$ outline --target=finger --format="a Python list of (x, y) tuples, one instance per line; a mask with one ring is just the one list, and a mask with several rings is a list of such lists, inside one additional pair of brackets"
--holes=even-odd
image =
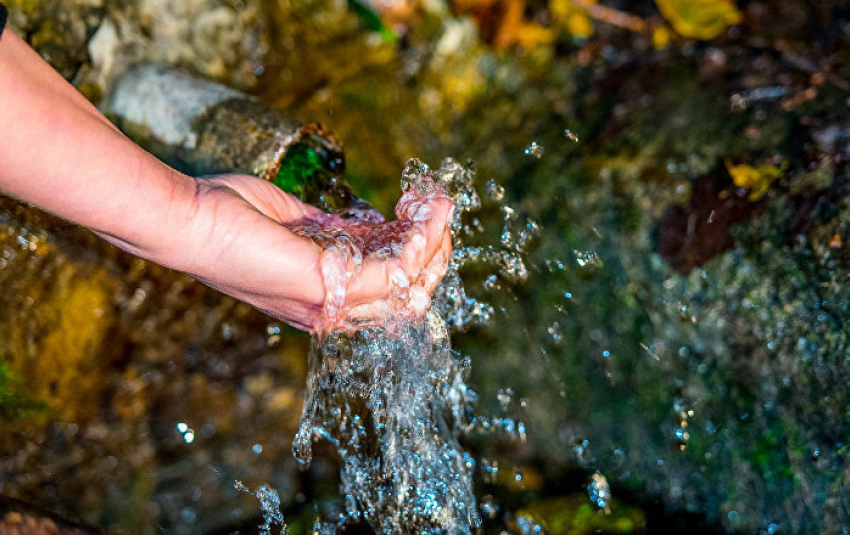
[(416, 284), (422, 287), (428, 295), (432, 294), (437, 285), (446, 274), (450, 257), (452, 253), (452, 247), (451, 234), (448, 230), (444, 237), (439, 251), (432, 257), (430, 261), (423, 271)]
[(414, 279), (418, 276), (424, 265), (430, 257), (426, 257), (427, 238), (426, 229), (423, 223), (419, 225), (414, 225), (407, 233), (400, 257), (401, 266), (405, 273), (409, 278)]
[(349, 283), (346, 298), (346, 306), (353, 307), (386, 298), (390, 293), (409, 286), (409, 278), (402, 268), (399, 259), (384, 260), (376, 259), (367, 259), (364, 263), (362, 269)]
[(449, 199), (443, 197), (439, 198), (430, 198), (416, 205), (403, 216), (414, 221), (414, 225), (407, 233), (401, 254), (402, 266), (409, 277), (416, 278), (425, 266), (442, 246), (443, 237), (448, 229), (453, 211), (453, 205)]
[(222, 175), (213, 179), (233, 190), (263, 214), (279, 223), (286, 223), (306, 218), (319, 219), (327, 214), (318, 208), (301, 201), (296, 197), (282, 190), (270, 182), (248, 175)]
[(378, 320), (389, 317), (391, 313), (390, 303), (385, 299), (381, 299), (372, 302), (355, 306), (348, 310), (343, 324), (348, 328), (370, 326), (378, 322)]
[(426, 244), (424, 250), (424, 261), (428, 263), (442, 247), (446, 235), (449, 234), (449, 229), (454, 211), (454, 204), (447, 198), (435, 198), (429, 202), (432, 212), (431, 218), (424, 222), (426, 240)]

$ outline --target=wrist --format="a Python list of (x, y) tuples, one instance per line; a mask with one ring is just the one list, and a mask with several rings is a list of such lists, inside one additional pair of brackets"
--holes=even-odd
[(116, 199), (110, 210), (99, 210), (94, 224), (87, 225), (101, 237), (125, 251), (172, 269), (189, 272), (192, 262), (193, 230), (197, 225), (196, 179), (178, 172), (151, 157), (151, 165), (140, 165), (137, 174), (127, 178), (127, 190), (135, 192), (135, 200), (131, 206), (124, 206)]
[(204, 245), (198, 241), (198, 235), (203, 227), (199, 195), (199, 179), (181, 173), (163, 164), (167, 176), (163, 183), (167, 189), (166, 202), (152, 211), (157, 215), (152, 220), (145, 237), (143, 256), (157, 263), (176, 270), (192, 273), (196, 258), (200, 252), (196, 249)]

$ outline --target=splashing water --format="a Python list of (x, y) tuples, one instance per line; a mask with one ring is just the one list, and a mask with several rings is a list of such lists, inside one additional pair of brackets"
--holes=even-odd
[(301, 427), (293, 443), (295, 458), (305, 466), (310, 464), (312, 440), (324, 438), (335, 446), (342, 460), (341, 490), (345, 498), (345, 516), (354, 520), (364, 518), (378, 531), (384, 533), (469, 533), (481, 523), (476, 510), (471, 480), (474, 463), (458, 444), (459, 434), (470, 425), (468, 407), (473, 395), (464, 383), (468, 363), (451, 352), (445, 322), (432, 310), (424, 320), (399, 326), (394, 336), (382, 328), (362, 329), (351, 335), (338, 331), (313, 341), (310, 357), (310, 376)]
[(542, 158), (544, 151), (544, 147), (537, 142), (532, 140), (527, 146), (524, 151), (526, 155), (532, 156), (538, 159)]
[(280, 510), (281, 502), (278, 493), (273, 489), (265, 485), (260, 487), (255, 491), (251, 490), (240, 481), (236, 480), (234, 485), (236, 489), (256, 497), (260, 502), (263, 514), (264, 522), (260, 529), (261, 535), (272, 535), (272, 526), (276, 525), (280, 526), (279, 535), (289, 535), (289, 532), (285, 524), (283, 515)]
[[(337, 213), (315, 215), (286, 226), (295, 233), (309, 238), (323, 247), (319, 263), (326, 294), (321, 324), (313, 329), (321, 334), (338, 330), (351, 331), (376, 325), (380, 325), (391, 330), (399, 323), (422, 317), (430, 306), (430, 295), (446, 271), (451, 244), (448, 229), (453, 210), (448, 208), (446, 220), (435, 222), (443, 227), (442, 245), (421, 272), (413, 273), (410, 264), (418, 264), (418, 256), (424, 254), (429, 224), (438, 217), (441, 208), (451, 204), (442, 185), (427, 175), (417, 182), (402, 182), (404, 193), (396, 206), (396, 221), (385, 221), (381, 214), (367, 206), (346, 209)], [(387, 297), (374, 299), (364, 304), (349, 305), (346, 300), (350, 287), (369, 261), (379, 261), (391, 291)]]
[(592, 476), (591, 481), (587, 487), (588, 496), (593, 504), (606, 514), (610, 514), (610, 507), (611, 493), (609, 484), (606, 477), (597, 471)]
[[(482, 523), (471, 486), (475, 460), (459, 446), (459, 437), (478, 425), (524, 439), (526, 426), (506, 418), (492, 420), (475, 416), (472, 407), (477, 395), (466, 385), (470, 361), (451, 349), (449, 332), (487, 321), (494, 314), (492, 305), (466, 295), (459, 271), (470, 261), (490, 265), (503, 281), (523, 281), (528, 273), (521, 255), (537, 228), (535, 223), (524, 223), (512, 208), (502, 204), (503, 225), (498, 246), (463, 245), (464, 239), (482, 231), (480, 224), (467, 224), (468, 214), (481, 208), (481, 200), (474, 187), (474, 167), (448, 159), (435, 171), (417, 160), (410, 160), (402, 176), (403, 195), (396, 210), (398, 221), (387, 223), (376, 212), (352, 213), (314, 225), (307, 222), (293, 229), (325, 246), (322, 270), (330, 297), (326, 305), (328, 328), (313, 336), (309, 358), (309, 375), (300, 428), (293, 442), (293, 453), (304, 469), (311, 465), (313, 441), (326, 440), (334, 446), (341, 459), (340, 491), (344, 497), (344, 511), (337, 522), (316, 525), (314, 532), (332, 532), (348, 521), (366, 520), (378, 533), (470, 534)], [(424, 208), (436, 198), (450, 198), (456, 209), (450, 223), (453, 250), (450, 256), (440, 257), (425, 269), (424, 280), (394, 282), (393, 294), (385, 304), (379, 321), (362, 321), (356, 310), (341, 310), (347, 282), (369, 258), (392, 259), (403, 253), (400, 246), (429, 214)], [(431, 283), (435, 285), (433, 300), (428, 298)], [(499, 189), (491, 181), (488, 190)], [(502, 196), (489, 196), (496, 203)]]

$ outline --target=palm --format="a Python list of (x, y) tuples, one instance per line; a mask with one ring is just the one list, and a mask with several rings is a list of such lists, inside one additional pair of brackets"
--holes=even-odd
[[(410, 220), (409, 227), (399, 239), (400, 252), (387, 258), (368, 257), (356, 274), (342, 281), (344, 298), (336, 303), (329, 291), (329, 270), (345, 268), (334, 264), (340, 257), (303, 233), (292, 232), (308, 222), (314, 227), (339, 222), (318, 209), (302, 202), (265, 181), (246, 175), (227, 176), (199, 179), (194, 233), (197, 237), (190, 263), (185, 270), (216, 289), (244, 301), (302, 330), (321, 331), (337, 328), (349, 328), (376, 321), (394, 307), (408, 314), (422, 314), (427, 309), (428, 298), (444, 273), (451, 247), (448, 223), (452, 203), (443, 197), (421, 200), (399, 216)], [(400, 295), (406, 302), (398, 303)]]

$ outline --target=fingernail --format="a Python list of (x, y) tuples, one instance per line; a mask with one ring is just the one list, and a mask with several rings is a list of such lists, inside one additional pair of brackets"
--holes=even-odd
[(446, 220), (446, 225), (451, 225), (455, 211), (455, 206), (453, 203), (448, 212)]

